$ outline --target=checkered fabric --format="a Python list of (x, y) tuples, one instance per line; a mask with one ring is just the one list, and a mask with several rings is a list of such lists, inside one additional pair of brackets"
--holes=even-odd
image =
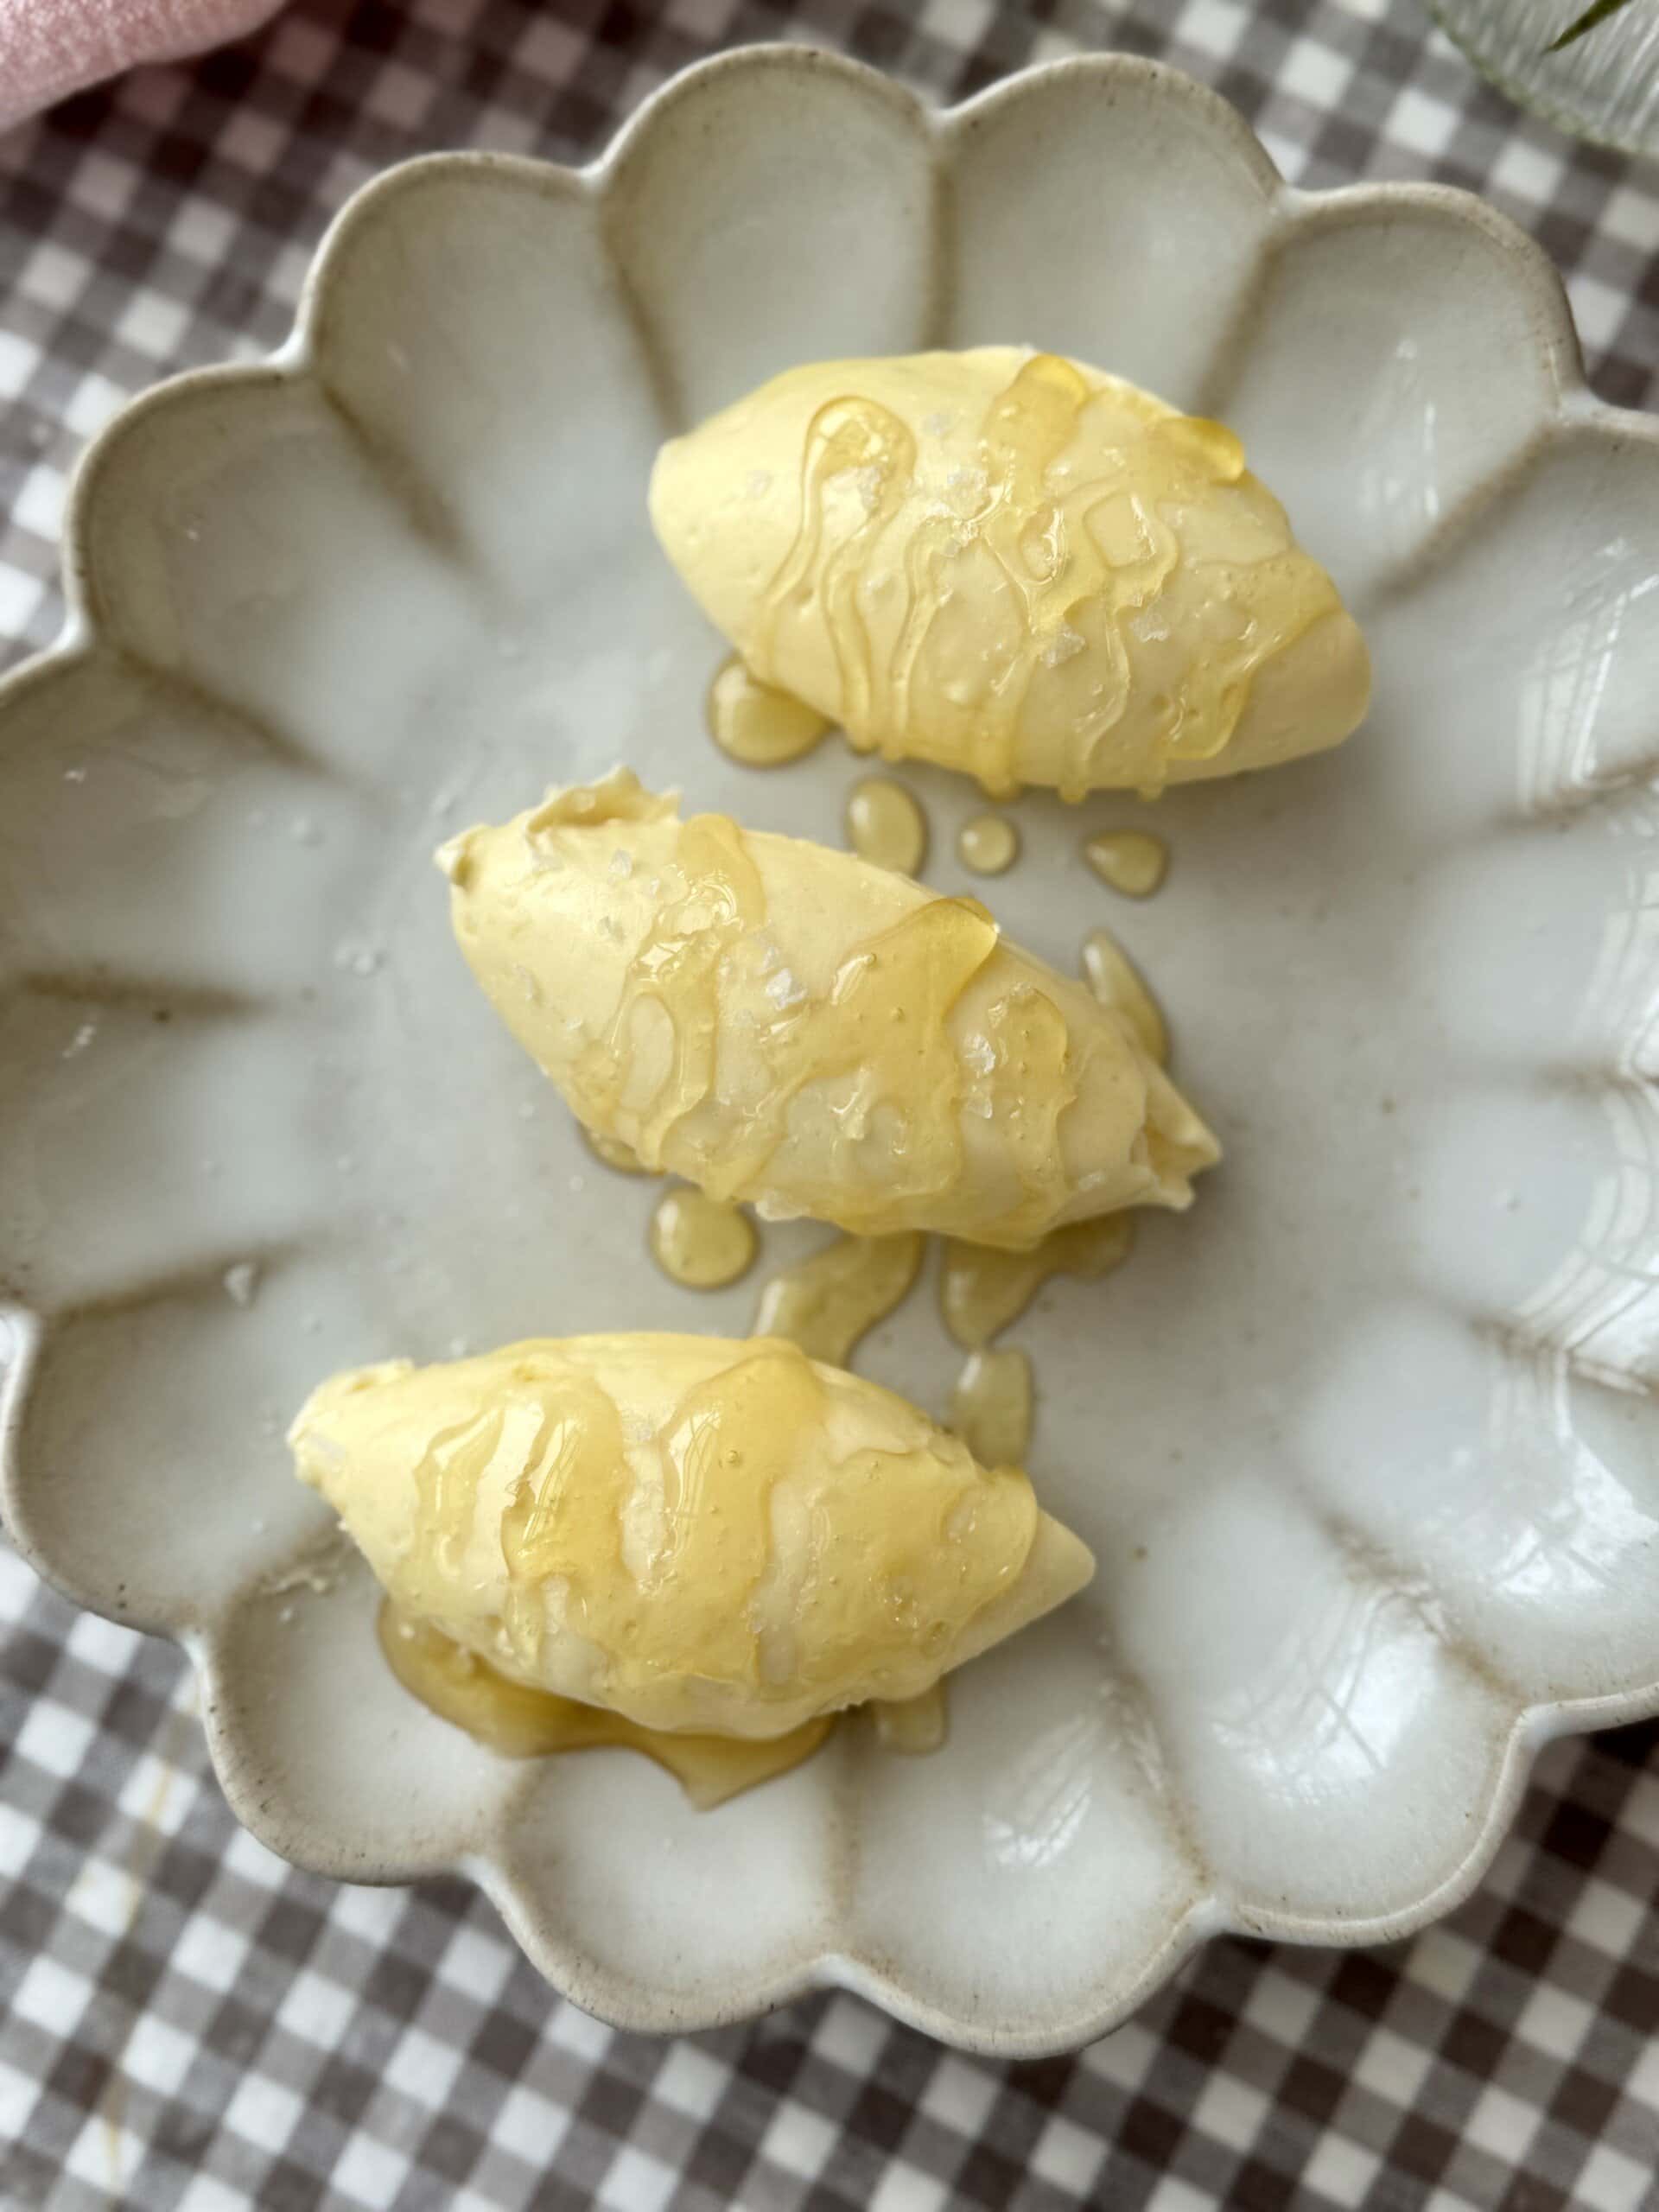
[[(1132, 2024), (1077, 2056), (1004, 2066), (951, 2055), (844, 1995), (804, 2002), (751, 2027), (666, 2042), (613, 2033), (556, 1999), (523, 1962), (489, 1907), (458, 1881), (397, 1891), (341, 1888), (291, 1872), (236, 1827), (213, 1783), (180, 1653), (71, 1610), (0, 1549), (0, 2200), (10, 2209), (296, 2212), (310, 2209), (702, 2208), (1158, 2207), (1597, 2208), (1659, 2206), (1659, 1728), (1555, 1747), (1481, 1893), (1445, 1923), (1404, 1947), (1341, 1955), (1229, 1941), (1211, 1946)], [(1163, 55), (1211, 81), (1243, 109), (1295, 181), (1433, 177), (1481, 190), (1537, 237), (1565, 270), (1599, 391), (1627, 404), (1648, 399), (1659, 351), (1659, 174), (1563, 140), (1480, 85), (1410, 0), (807, 1), (746, 0), (298, 0), (260, 39), (187, 67), (146, 71), (0, 141), (0, 640), (14, 658), (56, 628), (55, 550), (67, 472), (90, 432), (163, 372), (265, 349), (285, 334), (312, 247), (342, 200), (384, 163), (438, 146), (484, 146), (583, 159), (663, 77), (722, 44), (785, 36), (839, 47), (951, 99), (1028, 62), (1101, 45)]]

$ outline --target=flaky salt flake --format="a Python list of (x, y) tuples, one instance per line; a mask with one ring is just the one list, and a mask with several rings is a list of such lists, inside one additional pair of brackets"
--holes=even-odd
[(530, 857), (531, 866), (539, 872), (549, 873), (563, 871), (566, 865), (564, 858), (550, 843), (543, 842), (542, 833), (527, 830), (524, 833), (524, 842)]
[(874, 513), (880, 505), (885, 474), (879, 466), (872, 465), (857, 471), (854, 478), (855, 486), (861, 501), (867, 513)]
[(1041, 657), (1045, 665), (1051, 668), (1060, 666), (1086, 649), (1086, 639), (1079, 633), (1068, 626), (1062, 626), (1045, 647)]
[(783, 1223), (805, 1218), (803, 1209), (783, 1194), (773, 1192), (763, 1192), (753, 1200), (753, 1210), (759, 1218), (767, 1223)]

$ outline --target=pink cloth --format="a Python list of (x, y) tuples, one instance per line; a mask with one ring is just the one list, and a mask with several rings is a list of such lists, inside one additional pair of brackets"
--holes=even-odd
[(139, 64), (175, 60), (243, 36), (273, 15), (282, 0), (0, 0), (0, 128), (4, 128), (93, 83)]

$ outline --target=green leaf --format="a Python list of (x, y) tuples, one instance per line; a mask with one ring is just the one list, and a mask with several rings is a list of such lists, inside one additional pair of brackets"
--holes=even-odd
[(1630, 3), (1630, 0), (1592, 0), (1591, 3), (1567, 29), (1543, 50), (1548, 53), (1554, 53), (1574, 42)]

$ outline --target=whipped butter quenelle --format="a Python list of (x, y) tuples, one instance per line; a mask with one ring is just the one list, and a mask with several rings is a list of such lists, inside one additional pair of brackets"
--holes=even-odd
[(706, 1803), (806, 1757), (839, 1711), (873, 1700), (904, 1703), (1082, 1589), (1094, 1571), (1087, 1547), (1039, 1509), (1026, 1475), (1016, 1467), (982, 1468), (963, 1444), (885, 1388), (814, 1361), (787, 1341), (641, 1334), (533, 1340), (425, 1369), (400, 1360), (340, 1374), (315, 1391), (289, 1431), (298, 1473), (332, 1504), (388, 1596), (382, 1641), (397, 1672), (426, 1702), (505, 1751), (526, 1753), (593, 1742), (628, 1742), (671, 1766)]
[(964, 770), (997, 798), (1039, 785), (1074, 800), (1096, 789), (1140, 789), (1267, 766), (1338, 743), (1363, 719), (1370, 692), (1370, 656), (1328, 574), (1299, 547), (1283, 508), (1247, 467), (1240, 442), (1220, 424), (1186, 416), (1129, 383), (1060, 356), (1001, 346), (793, 367), (661, 448), (649, 492), (653, 528), (681, 577), (757, 683), (841, 725), (856, 749)]
[(829, 847), (743, 829), (721, 814), (689, 816), (620, 769), (595, 785), (562, 791), (505, 825), (470, 829), (442, 849), (458, 943), (490, 1001), (589, 1130), (721, 1198), (747, 1201), (766, 1218), (815, 1217), (861, 1235), (932, 1230), (995, 1246), (1026, 1248), (1063, 1224), (1135, 1205), (1185, 1207), (1193, 1175), (1218, 1158), (1215, 1139), (1118, 1011), (1002, 938), (983, 906), (931, 893), (908, 879)]

